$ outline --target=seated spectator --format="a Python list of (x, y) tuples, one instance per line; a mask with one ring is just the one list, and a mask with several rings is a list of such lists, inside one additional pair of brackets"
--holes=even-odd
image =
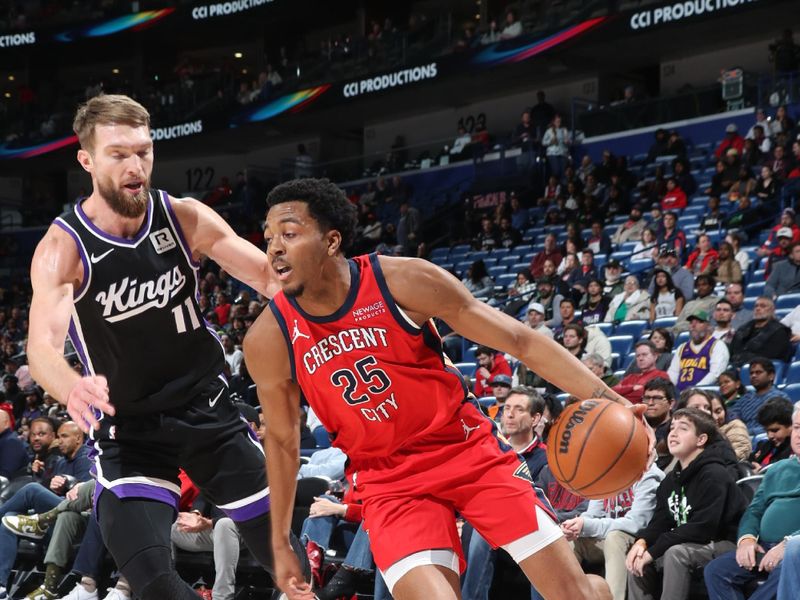
[(498, 420), (499, 415), (502, 411), (503, 407), (512, 387), (512, 377), (504, 374), (499, 374), (492, 377), (490, 381), (491, 390), (492, 394), (495, 398), (495, 404), (489, 408), (488, 413), (489, 417), (494, 420)]
[[(761, 223), (764, 217), (761, 207), (752, 207), (751, 201), (749, 196), (744, 195), (739, 197), (737, 208), (729, 216), (725, 224), (725, 228), (729, 230), (736, 230), (737, 234), (743, 235), (745, 240), (757, 237)], [(732, 197), (728, 199), (734, 200)]]
[(691, 173), (687, 160), (685, 158), (678, 158), (673, 161), (673, 177), (676, 181), (677, 187), (681, 189), (687, 196), (692, 196), (697, 190), (697, 184), (694, 177)]
[(497, 237), (500, 247), (507, 248), (512, 248), (520, 244), (522, 237), (519, 231), (512, 227), (512, 223), (509, 217), (504, 216), (500, 220), (499, 229), (497, 233)]
[[(655, 328), (649, 335), (647, 340), (650, 341), (655, 349), (657, 356), (655, 366), (656, 369), (666, 372), (672, 362), (673, 337), (670, 331), (665, 328)], [(641, 369), (638, 367), (636, 359), (628, 367), (625, 372), (625, 376), (632, 374), (641, 373)]]
[(800, 242), (796, 242), (787, 248), (788, 252), (786, 259), (775, 264), (767, 280), (764, 291), (764, 295), (776, 298), (786, 294), (800, 292)]
[(657, 242), (661, 247), (665, 246), (676, 251), (678, 257), (682, 256), (686, 246), (686, 238), (685, 234), (678, 226), (678, 221), (677, 214), (671, 211), (665, 211), (663, 216), (662, 227), (658, 235)]
[(753, 319), (738, 328), (730, 345), (731, 363), (736, 366), (744, 365), (756, 357), (761, 357), (785, 361), (792, 355), (791, 330), (774, 318), (775, 306), (771, 298), (762, 296), (756, 299), (753, 312)]
[(531, 143), (536, 139), (536, 134), (535, 129), (531, 121), (530, 111), (526, 109), (522, 113), (520, 121), (515, 127), (512, 137), (512, 144), (523, 147), (529, 147)]
[(564, 329), (561, 343), (567, 350), (571, 354), (581, 360), (586, 353), (585, 350), (587, 342), (587, 337), (586, 330), (580, 325), (572, 323), (565, 326)]
[(721, 229), (725, 214), (720, 207), (720, 199), (718, 195), (711, 195), (708, 199), (708, 212), (705, 213), (701, 221), (699, 229), (704, 232), (707, 231), (717, 231)]
[(738, 134), (738, 126), (734, 123), (729, 123), (725, 129), (725, 136), (713, 153), (717, 158), (721, 158), (726, 155), (729, 148), (734, 148), (740, 155), (744, 148), (744, 138)]
[(473, 242), (473, 247), (477, 250), (489, 251), (492, 250), (498, 246), (499, 242), (497, 234), (494, 224), (489, 216), (485, 216), (481, 218), (481, 227)]
[[(736, 550), (724, 554), (707, 564), (704, 570), (704, 579), (711, 600), (725, 600), (744, 597), (744, 588), (767, 573), (767, 580), (760, 584), (755, 594), (750, 598), (764, 600), (775, 598), (781, 573), (781, 563), (786, 545), (786, 537), (800, 535), (800, 513), (797, 509), (798, 485), (800, 478), (800, 461), (796, 458), (800, 453), (800, 408), (794, 408), (792, 420), (791, 447), (795, 457), (789, 460), (780, 461), (768, 470), (739, 522)], [(797, 589), (793, 589), (791, 597), (795, 597)]]
[(627, 572), (625, 568), (626, 555), (634, 541), (634, 535), (648, 524), (652, 518), (656, 503), (656, 492), (659, 485), (666, 475), (653, 463), (639, 480), (629, 489), (610, 499), (590, 501), (586, 512), (562, 523), (561, 528), (567, 540), (573, 543), (575, 554), (582, 563), (603, 565), (607, 582), (614, 600), (626, 600)]
[(657, 368), (656, 362), (659, 355), (654, 344), (647, 340), (641, 340), (635, 344), (635, 362), (638, 368), (638, 372), (625, 375), (619, 383), (613, 386), (613, 390), (636, 405), (641, 402), (645, 386), (648, 381), (657, 377), (666, 379), (669, 377), (667, 373)]
[(792, 234), (791, 236), (792, 242), (800, 242), (800, 228), (796, 223), (796, 214), (793, 208), (785, 208), (782, 212), (778, 223), (772, 227), (768, 237), (762, 245), (758, 248), (756, 252), (759, 257), (769, 256), (778, 244), (778, 232), (785, 228), (791, 229)]
[(560, 304), (563, 297), (561, 294), (556, 292), (556, 279), (551, 276), (542, 276), (537, 281), (537, 302), (540, 303), (545, 310), (545, 320), (544, 324), (552, 329), (559, 326), (561, 322)]
[(770, 166), (765, 166), (761, 167), (760, 175), (757, 180), (754, 192), (756, 197), (763, 203), (771, 203), (777, 199), (780, 184), (775, 177)]
[(598, 279), (590, 279), (586, 287), (586, 292), (583, 296), (580, 302), (580, 307), (582, 311), (581, 319), (585, 325), (593, 325), (604, 321), (610, 302), (608, 298), (603, 295), (603, 283)]
[(576, 324), (583, 325), (582, 320), (576, 316), (576, 310), (575, 301), (568, 297), (564, 297), (559, 304), (559, 310), (561, 318), (559, 325), (552, 328), (556, 341), (560, 342), (563, 332), (565, 326), (571, 324)]
[(537, 279), (543, 275), (543, 268), (545, 260), (551, 260), (554, 265), (559, 265), (563, 257), (557, 245), (557, 238), (555, 234), (550, 233), (545, 236), (544, 245), (544, 249), (535, 255), (531, 261), (530, 270), (533, 276)]
[(702, 567), (715, 557), (734, 547), (736, 528), (740, 518), (746, 507), (746, 500), (733, 478), (714, 453), (705, 453), (706, 448), (721, 436), (709, 415), (695, 409), (688, 408), (676, 411), (672, 419), (668, 438), (669, 450), (679, 463), (660, 484), (656, 493), (656, 507), (650, 523), (636, 534), (636, 540), (627, 557), (629, 599), (634, 600), (654, 597), (657, 589), (662, 588), (661, 597), (673, 600), (684, 600), (688, 598), (692, 571)]
[(658, 255), (658, 247), (656, 235), (652, 229), (648, 227), (642, 231), (641, 239), (637, 242), (633, 249), (630, 259), (631, 262), (654, 262)]
[(770, 250), (765, 268), (765, 279), (768, 281), (771, 275), (773, 268), (779, 263), (786, 260), (794, 243), (792, 240), (792, 232), (790, 228), (785, 227), (778, 230), (776, 236), (778, 241), (777, 246)]
[(511, 215), (510, 216), (513, 230), (521, 231), (528, 225), (529, 215), (528, 211), (521, 203), (519, 197), (515, 191), (511, 191), (510, 200)]
[(654, 134), (654, 142), (649, 149), (646, 161), (649, 164), (654, 163), (657, 157), (662, 156), (669, 156), (667, 130), (658, 127)]
[[(739, 419), (728, 419), (727, 409), (723, 400), (719, 394), (710, 392), (712, 416), (714, 419), (720, 432), (728, 441), (733, 449), (738, 461), (747, 460), (752, 452), (752, 445), (751, 438), (744, 423)], [(724, 374), (720, 376), (721, 380)]]
[(713, 337), (708, 312), (698, 309), (688, 316), (690, 336), (690, 340), (678, 346), (676, 350), (668, 371), (670, 379), (679, 391), (692, 387), (707, 385), (713, 385), (727, 366), (729, 359), (729, 352), (727, 346)]
[(461, 281), (474, 297), (487, 298), (492, 294), (494, 287), (494, 282), (490, 276), (483, 260), (480, 259), (473, 262), (471, 266), (468, 268), (466, 276)]
[(730, 302), (723, 298), (718, 301), (712, 314), (713, 321), (715, 324), (711, 335), (716, 339), (728, 344), (732, 341), (735, 332), (731, 325), (731, 321), (733, 316), (733, 310)]
[[(680, 265), (678, 258), (678, 252), (667, 245), (662, 245), (659, 250), (657, 266), (669, 272), (676, 287), (680, 289), (685, 300), (691, 300), (694, 296), (694, 278), (690, 272)], [(652, 295), (655, 290), (655, 283), (654, 278), (651, 278), (648, 288), (648, 292)]]
[(608, 311), (605, 318), (605, 322), (620, 322), (624, 321), (648, 319), (650, 310), (649, 309), (650, 300), (646, 291), (640, 289), (638, 280), (634, 275), (629, 275), (625, 280), (623, 291), (615, 296), (611, 301)]
[(638, 204), (634, 204), (631, 208), (630, 215), (628, 220), (620, 224), (610, 240), (615, 244), (620, 245), (626, 242), (639, 240), (647, 224), (642, 215), (642, 207)]
[(791, 343), (794, 344), (800, 342), (800, 305), (798, 305), (788, 314), (783, 318), (782, 318), (780, 322), (791, 330)]
[(642, 403), (646, 405), (644, 417), (648, 424), (653, 430), (655, 437), (658, 467), (662, 469), (669, 464), (672, 458), (668, 450), (667, 441), (670, 425), (670, 408), (675, 398), (675, 389), (669, 379), (655, 378), (650, 380), (645, 384), (642, 396)]
[(791, 164), (787, 159), (786, 154), (786, 148), (778, 143), (773, 150), (772, 156), (767, 159), (764, 164), (769, 166), (778, 182), (780, 184), (784, 182), (788, 175)]
[(527, 314), (527, 324), (533, 329), (552, 339), (554, 335), (553, 331), (544, 324), (545, 310), (541, 303), (533, 301), (528, 305)]
[(617, 259), (613, 258), (604, 265), (603, 295), (609, 298), (614, 298), (615, 296), (623, 291), (624, 284), (621, 278), (622, 269), (622, 265)]
[(616, 386), (619, 380), (607, 366), (604, 357), (599, 354), (593, 353), (586, 353), (582, 359), (582, 362), (599, 378), (607, 385), (610, 387)]
[(744, 233), (733, 231), (729, 231), (726, 235), (725, 242), (731, 245), (733, 252), (734, 259), (739, 263), (742, 273), (747, 273), (750, 263), (750, 258), (747, 252), (741, 248), (741, 243), (747, 239)]
[(505, 26), (500, 35), (501, 40), (511, 39), (522, 34), (522, 24), (518, 19), (515, 10), (509, 10), (505, 16)]
[(698, 275), (695, 280), (695, 286), (697, 293), (696, 297), (685, 304), (673, 328), (675, 334), (688, 330), (688, 316), (699, 310), (711, 314), (719, 299), (713, 293), (715, 285), (714, 278), (709, 275)]
[(757, 415), (757, 420), (767, 435), (767, 439), (759, 441), (749, 458), (754, 474), (782, 459), (789, 458), (792, 454), (790, 439), (792, 427), (792, 417), (793, 407), (790, 401), (779, 398), (775, 398), (764, 403), (759, 409)]
[(449, 154), (455, 159), (458, 160), (465, 152), (465, 151), (471, 143), (472, 137), (463, 126), (459, 126), (457, 132), (457, 136), (453, 142), (452, 148), (449, 150)]
[(585, 291), (590, 280), (596, 279), (598, 275), (594, 262), (594, 254), (592, 250), (587, 248), (581, 254), (580, 265), (573, 269), (570, 273), (566, 281), (567, 286), (575, 297), (581, 297)]
[(734, 250), (730, 243), (726, 241), (719, 244), (718, 262), (716, 272), (716, 279), (717, 283), (741, 283), (743, 280), (743, 273), (740, 264), (734, 257)]
[(500, 374), (511, 376), (511, 369), (503, 354), (485, 346), (479, 346), (476, 351), (476, 357), (478, 364), (478, 368), (475, 374), (475, 380), (474, 393), (478, 397), (491, 395), (491, 390), (490, 383), (493, 377)]
[(737, 401), (729, 407), (729, 413), (732, 418), (739, 418), (744, 422), (752, 436), (765, 432), (758, 420), (758, 413), (761, 407), (769, 401), (777, 399), (786, 401), (790, 400), (784, 392), (774, 386), (776, 372), (772, 360), (760, 357), (755, 357), (750, 362), (750, 381), (753, 391), (748, 391)]
[(11, 479), (24, 472), (28, 464), (28, 456), (23, 443), (17, 436), (11, 425), (13, 417), (10, 411), (4, 410), (0, 410), (0, 476)]
[(793, 596), (800, 587), (800, 537), (796, 536), (787, 536), (784, 540), (785, 545), (783, 558), (781, 562), (778, 566), (780, 572), (777, 596), (777, 600), (792, 600)]
[(657, 267), (653, 278), (654, 284), (654, 290), (650, 297), (650, 309), (649, 320), (652, 322), (661, 317), (677, 317), (681, 312), (684, 306), (685, 300), (681, 291), (675, 285), (669, 272), (663, 268)]
[(728, 410), (748, 391), (742, 382), (738, 369), (734, 366), (730, 366), (722, 372), (718, 378), (718, 384), (721, 397), (725, 404), (726, 410)]
[(586, 248), (590, 250), (595, 254), (604, 254), (609, 255), (612, 251), (612, 246), (611, 241), (607, 234), (603, 230), (603, 225), (602, 221), (594, 220), (591, 225), (591, 233), (586, 242)]
[(661, 206), (664, 211), (682, 210), (684, 208), (688, 205), (687, 196), (685, 191), (681, 189), (674, 177), (670, 177), (667, 181), (666, 185), (667, 189), (666, 193), (661, 200)]
[(690, 253), (685, 266), (687, 270), (691, 272), (695, 275), (706, 274), (711, 275), (716, 271), (718, 264), (719, 256), (718, 252), (714, 249), (711, 243), (710, 238), (706, 233), (698, 235), (697, 246), (694, 251)]
[(517, 273), (517, 276), (513, 284), (508, 288), (507, 293), (508, 300), (503, 310), (507, 314), (511, 316), (516, 316), (517, 312), (532, 299), (536, 291), (536, 286), (529, 271), (524, 270)]

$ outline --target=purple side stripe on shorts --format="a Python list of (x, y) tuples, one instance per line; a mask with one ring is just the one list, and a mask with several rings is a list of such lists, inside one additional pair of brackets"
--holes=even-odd
[(109, 491), (113, 493), (120, 499), (133, 498), (140, 498), (158, 501), (172, 506), (177, 513), (179, 502), (179, 496), (167, 489), (153, 485), (142, 484), (138, 483), (125, 483), (116, 485), (112, 488), (106, 488), (98, 482), (95, 497), (95, 506), (100, 492), (105, 491)]
[(269, 512), (270, 508), (270, 503), (269, 496), (266, 496), (239, 508), (229, 509), (220, 508), (224, 513), (235, 522), (243, 522), (260, 516)]

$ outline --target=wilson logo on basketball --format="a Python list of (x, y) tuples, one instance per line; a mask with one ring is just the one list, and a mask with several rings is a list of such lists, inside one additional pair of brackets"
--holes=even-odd
[(579, 408), (571, 414), (559, 441), (559, 452), (565, 454), (569, 452), (569, 445), (572, 434), (572, 430), (578, 425), (583, 423), (586, 416), (599, 404), (591, 400), (586, 400), (580, 404)]

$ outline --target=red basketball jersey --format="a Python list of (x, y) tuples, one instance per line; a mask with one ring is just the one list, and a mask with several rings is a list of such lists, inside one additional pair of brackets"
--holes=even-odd
[(388, 289), (377, 256), (373, 254), (350, 259), (351, 288), (343, 305), (332, 315), (319, 317), (306, 314), (295, 300), (281, 292), (274, 297), (270, 307), (281, 328), (288, 347), (293, 379), (300, 387), (305, 398), (332, 437), (333, 445), (344, 451), (352, 461), (386, 456), (427, 436), (451, 421), (466, 397), (466, 390), (459, 375), (445, 367), (440, 337), (430, 322), (420, 328), (397, 306)]

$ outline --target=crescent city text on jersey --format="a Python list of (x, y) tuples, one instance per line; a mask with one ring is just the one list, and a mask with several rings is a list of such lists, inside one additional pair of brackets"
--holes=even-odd
[(163, 308), (184, 286), (186, 279), (179, 267), (179, 265), (163, 273), (155, 279), (142, 282), (126, 277), (119, 282), (115, 282), (110, 285), (107, 291), (101, 291), (95, 296), (95, 300), (103, 306), (103, 317), (111, 323), (123, 320), (142, 313), (151, 308)]
[(317, 369), (335, 357), (355, 349), (363, 349), (381, 347), (388, 348), (387, 333), (385, 328), (352, 328), (343, 330), (327, 336), (314, 344), (303, 356), (303, 363), (309, 374), (313, 374)]

